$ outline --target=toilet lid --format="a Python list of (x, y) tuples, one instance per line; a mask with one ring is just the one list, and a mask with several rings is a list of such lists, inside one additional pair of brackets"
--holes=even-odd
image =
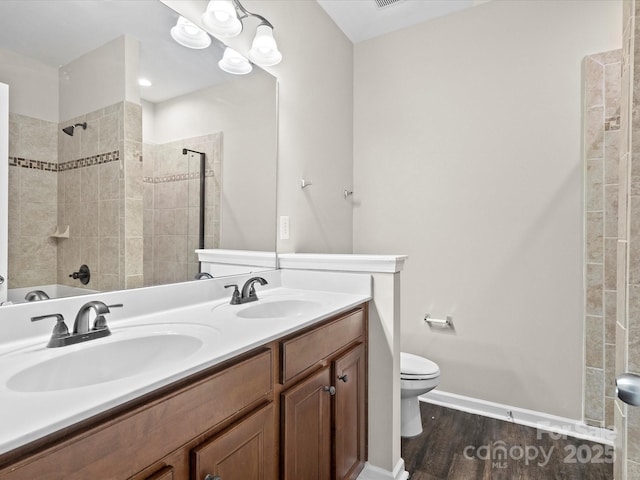
[(421, 378), (430, 378), (439, 375), (440, 371), (438, 365), (434, 362), (420, 356), (404, 352), (401, 352), (401, 362), (400, 360), (401, 377), (406, 378), (420, 379)]

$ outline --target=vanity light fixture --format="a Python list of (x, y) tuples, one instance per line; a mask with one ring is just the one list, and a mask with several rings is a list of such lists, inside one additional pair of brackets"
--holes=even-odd
[(229, 38), (237, 36), (242, 30), (243, 25), (239, 18), (235, 7), (231, 0), (211, 0), (208, 4), (205, 13), (203, 13), (201, 18), (204, 25), (210, 32), (217, 36), (224, 38)]
[(252, 66), (248, 59), (229, 47), (226, 47), (222, 59), (218, 62), (218, 66), (225, 72), (238, 75), (251, 73), (252, 69)]
[(171, 28), (170, 32), (173, 39), (180, 44), (186, 47), (194, 49), (203, 49), (209, 47), (211, 43), (211, 37), (203, 30), (185, 18), (180, 16), (175, 26)]
[(268, 25), (261, 23), (257, 28), (255, 37), (254, 37), (251, 48), (249, 52), (249, 58), (256, 64), (260, 66), (272, 66), (278, 64), (282, 60), (282, 56), (277, 47), (273, 34), (273, 28)]
[(221, 38), (228, 38), (237, 36), (243, 29), (242, 20), (249, 17), (255, 17), (260, 21), (255, 34), (249, 56), (254, 63), (262, 67), (276, 65), (282, 60), (282, 55), (279, 51), (273, 35), (273, 25), (261, 15), (250, 12), (243, 7), (239, 0), (210, 0), (205, 12), (201, 17), (204, 25), (209, 32)]

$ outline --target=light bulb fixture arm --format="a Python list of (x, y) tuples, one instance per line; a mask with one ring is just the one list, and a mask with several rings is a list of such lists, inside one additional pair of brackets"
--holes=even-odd
[(264, 17), (258, 14), (250, 12), (243, 7), (239, 0), (232, 0), (232, 2), (237, 11), (241, 13), (238, 18), (242, 19), (246, 18), (250, 16), (254, 17), (260, 20), (260, 25), (266, 25), (273, 29), (274, 29), (273, 25)]

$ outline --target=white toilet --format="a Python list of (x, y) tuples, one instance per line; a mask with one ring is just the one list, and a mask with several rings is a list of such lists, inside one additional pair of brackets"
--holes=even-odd
[(423, 394), (435, 388), (439, 383), (440, 370), (436, 363), (425, 358), (405, 352), (401, 352), (400, 366), (401, 374), (401, 437), (415, 437), (423, 432), (418, 397)]

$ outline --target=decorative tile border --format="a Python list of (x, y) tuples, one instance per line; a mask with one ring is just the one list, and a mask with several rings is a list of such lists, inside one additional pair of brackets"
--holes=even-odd
[(614, 116), (616, 117), (611, 117), (605, 118), (605, 120), (604, 127), (605, 131), (620, 130), (620, 116)]
[(75, 160), (59, 163), (27, 159), (19, 157), (9, 157), (9, 166), (11, 166), (55, 172), (67, 171), (116, 161), (119, 161), (119, 150), (100, 154)]
[(58, 170), (61, 171), (71, 170), (81, 168), (117, 161), (119, 161), (119, 150), (109, 152), (92, 156), (70, 161), (59, 164)]
[(19, 167), (40, 170), (58, 172), (58, 164), (52, 162), (42, 161), (27, 159), (19, 157), (13, 157), (9, 156), (9, 166)]
[[(197, 179), (201, 176), (199, 172), (191, 172), (193, 173), (186, 174), (168, 175), (156, 177), (146, 176), (143, 177), (143, 183), (152, 183), (156, 184), (161, 183), (167, 183), (172, 182), (183, 181), (191, 179)], [(205, 171), (205, 177), (214, 177), (214, 171), (210, 169)]]

